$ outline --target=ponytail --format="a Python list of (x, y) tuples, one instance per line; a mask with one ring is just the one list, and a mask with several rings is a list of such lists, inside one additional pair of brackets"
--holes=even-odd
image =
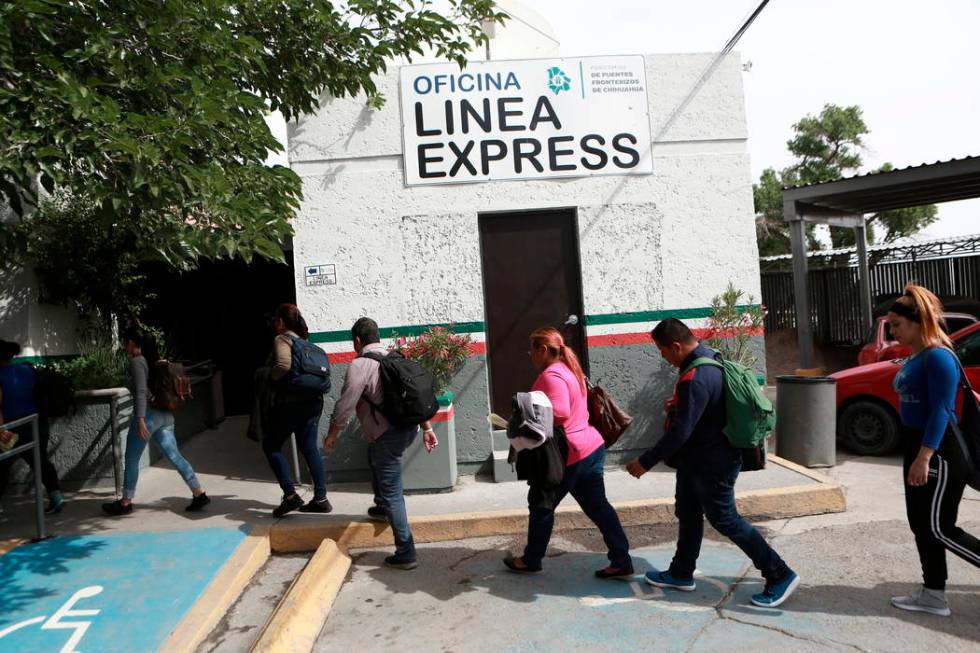
[(530, 336), (532, 347), (544, 346), (575, 375), (584, 394), (586, 391), (585, 375), (579, 360), (573, 349), (566, 345), (561, 335), (556, 329), (548, 327), (535, 330)]
[(309, 340), (309, 330), (306, 322), (298, 308), (295, 304), (284, 303), (279, 306), (275, 313), (275, 317), (281, 319), (286, 329), (294, 332), (303, 340)]
[(952, 342), (943, 329), (945, 321), (942, 315), (943, 307), (937, 296), (924, 287), (910, 283), (905, 288), (904, 294), (895, 301), (890, 311), (919, 324), (921, 328), (921, 340), (923, 345), (927, 347), (939, 347), (952, 348)]

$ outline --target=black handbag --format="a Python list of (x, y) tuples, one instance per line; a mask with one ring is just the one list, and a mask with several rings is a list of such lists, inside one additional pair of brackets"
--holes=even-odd
[(766, 457), (767, 453), (765, 440), (756, 447), (752, 448), (740, 448), (739, 450), (742, 460), (741, 472), (745, 472), (765, 470), (766, 464)]
[(959, 420), (950, 419), (949, 428), (967, 464), (968, 473), (966, 481), (969, 486), (976, 490), (980, 490), (980, 434), (980, 406), (964, 369), (960, 363), (960, 380), (959, 385), (962, 391), (963, 397), (961, 416)]

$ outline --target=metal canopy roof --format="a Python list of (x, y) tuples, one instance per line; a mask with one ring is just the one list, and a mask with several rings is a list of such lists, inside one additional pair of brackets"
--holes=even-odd
[(784, 202), (796, 202), (798, 215), (862, 214), (980, 197), (980, 155), (911, 167), (885, 172), (870, 173), (823, 183), (787, 188), (783, 192)]
[(805, 230), (806, 223), (827, 224), (833, 226), (854, 228), (857, 251), (862, 320), (867, 328), (871, 326), (871, 303), (865, 215), (882, 211), (980, 197), (980, 157), (975, 156), (885, 172), (872, 173), (824, 183), (783, 189), (783, 206), (784, 220), (789, 223), (793, 262), (794, 291), (800, 359), (803, 368), (811, 369), (814, 364), (810, 318)]

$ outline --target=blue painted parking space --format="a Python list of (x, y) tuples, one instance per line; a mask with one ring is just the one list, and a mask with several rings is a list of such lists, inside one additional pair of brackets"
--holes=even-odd
[(149, 533), (123, 533), (108, 535), (65, 536), (17, 548), (0, 557), (0, 652), (65, 653), (156, 652), (246, 536), (242, 530), (228, 528)]

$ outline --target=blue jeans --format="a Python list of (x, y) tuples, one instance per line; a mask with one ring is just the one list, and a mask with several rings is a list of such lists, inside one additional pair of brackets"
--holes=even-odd
[(395, 555), (405, 560), (414, 560), (416, 555), (414, 542), (409, 525), (404, 499), (401, 460), (404, 452), (413, 441), (419, 432), (417, 427), (400, 428), (392, 426), (368, 446), (368, 452), (374, 487), (388, 510), (388, 518), (394, 535), (395, 547)]
[(679, 531), (676, 552), (670, 567), (670, 573), (677, 578), (687, 580), (693, 577), (703, 538), (705, 516), (717, 532), (728, 538), (747, 555), (768, 583), (779, 583), (791, 570), (753, 526), (738, 514), (735, 502), (734, 487), (741, 468), (741, 456), (734, 449), (732, 454), (698, 468), (686, 465), (679, 467), (676, 474), (675, 513), (679, 521)]
[(287, 461), (281, 450), (287, 439), (295, 432), (298, 451), (306, 461), (314, 486), (314, 498), (321, 499), (326, 497), (325, 467), (318, 445), (318, 426), (323, 407), (322, 399), (310, 402), (285, 403), (274, 406), (270, 412), (269, 429), (262, 441), (263, 450), (285, 496), (290, 496), (296, 492)]
[[(150, 440), (154, 441), (181, 476), (191, 490), (198, 490), (201, 486), (191, 466), (178, 449), (174, 431), (174, 416), (172, 412), (147, 408), (145, 418), (146, 425), (151, 434)], [(136, 418), (131, 423), (127, 438), (123, 491), (123, 497), (131, 501), (134, 497), (139, 474), (139, 461), (148, 443), (140, 437)]]
[(608, 550), (608, 558), (612, 566), (620, 568), (630, 566), (629, 543), (616, 512), (606, 497), (604, 485), (603, 466), (606, 455), (605, 446), (600, 446), (597, 450), (584, 459), (565, 468), (563, 480), (557, 491), (554, 502), (550, 508), (541, 507), (537, 495), (540, 490), (532, 486), (528, 493), (529, 512), (528, 541), (523, 554), (523, 561), (529, 568), (538, 569), (545, 555), (554, 524), (554, 510), (567, 493), (571, 493), (583, 511), (599, 528)]

